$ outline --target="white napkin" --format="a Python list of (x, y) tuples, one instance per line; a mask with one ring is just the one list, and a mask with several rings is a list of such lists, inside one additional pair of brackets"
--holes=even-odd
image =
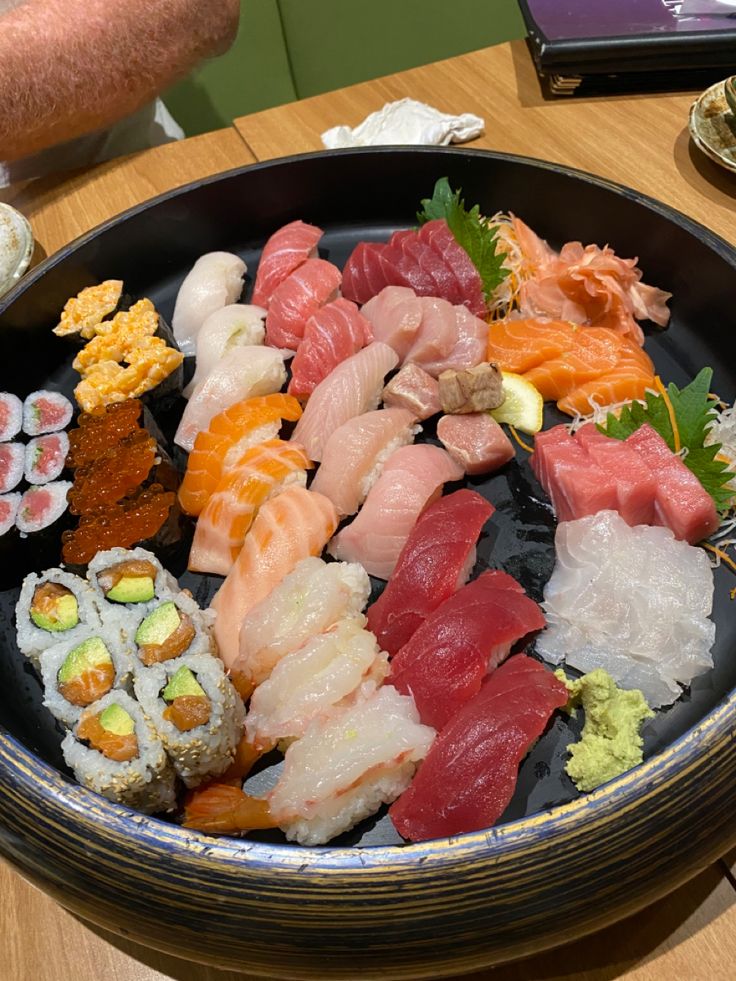
[(465, 142), (483, 132), (484, 120), (472, 114), (451, 115), (443, 113), (428, 105), (409, 98), (405, 98), (396, 102), (386, 104), (383, 108), (371, 114), (353, 130), (347, 126), (337, 126), (323, 133), (321, 137), (324, 146), (328, 149), (362, 146), (383, 145), (446, 145), (452, 142)]

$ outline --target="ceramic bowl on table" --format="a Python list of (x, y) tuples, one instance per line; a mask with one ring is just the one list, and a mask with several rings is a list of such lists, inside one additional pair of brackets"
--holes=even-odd
[[(76, 785), (60, 760), (59, 733), (41, 704), (39, 684), (15, 649), (12, 611), (29, 556), (20, 545), (5, 560), (0, 643), (0, 851), (29, 879), (84, 918), (137, 941), (196, 960), (279, 978), (438, 977), (494, 964), (573, 939), (635, 911), (697, 873), (735, 841), (736, 620), (729, 605), (730, 572), (716, 570), (714, 669), (696, 680), (686, 696), (646, 727), (646, 763), (587, 796), (579, 796), (563, 771), (571, 727), (558, 719), (522, 765), (517, 793), (494, 829), (413, 845), (402, 844), (384, 814), (322, 849), (298, 847), (269, 832), (249, 839), (215, 839), (113, 804)], [(554, 245), (576, 239), (610, 245), (622, 256), (638, 255), (647, 280), (673, 293), (671, 326), (646, 341), (662, 377), (681, 384), (706, 363), (715, 367), (714, 389), (731, 402), (736, 394), (736, 364), (727, 356), (736, 335), (736, 252), (728, 244), (673, 210), (624, 188), (554, 165), (475, 150), (379, 149), (316, 154), (258, 165), (197, 183), (133, 209), (62, 250), (37, 269), (0, 305), (0, 336), (16, 356), (3, 362), (0, 389), (29, 391), (49, 382), (63, 388), (71, 384), (70, 366), (47, 339), (64, 301), (86, 285), (109, 277), (122, 278), (130, 295), (151, 297), (166, 317), (185, 273), (200, 253), (222, 249), (241, 253), (253, 274), (259, 251), (271, 231), (297, 217), (325, 228), (324, 254), (340, 265), (360, 238), (385, 239), (393, 229), (412, 225), (418, 203), (444, 175), (487, 215), (503, 209), (518, 214)], [(553, 565), (553, 522), (521, 450), (516, 462), (474, 485), (497, 504), (493, 533), (481, 546), (481, 561), (509, 570), (537, 600)], [(206, 598), (217, 583), (187, 574), (180, 580)]]

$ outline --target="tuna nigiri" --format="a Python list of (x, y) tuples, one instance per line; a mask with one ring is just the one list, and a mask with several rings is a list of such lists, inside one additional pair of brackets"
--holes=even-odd
[(197, 434), (206, 429), (214, 416), (242, 400), (277, 392), (286, 380), (286, 371), (282, 355), (272, 348), (260, 346), (245, 346), (225, 355), (216, 365), (204, 381), (198, 384), (185, 409), (174, 439), (175, 443), (188, 451), (192, 451)]
[(269, 345), (296, 351), (301, 341), (307, 320), (321, 307), (336, 298), (342, 277), (339, 269), (333, 264), (319, 258), (311, 258), (293, 272), (276, 289), (270, 299), (266, 321), (266, 338)]
[(197, 335), (206, 318), (217, 310), (238, 300), (242, 291), (244, 275), (247, 269), (246, 264), (235, 254), (224, 252), (211, 252), (200, 257), (187, 275), (178, 292), (172, 321), (173, 332), (180, 349), (186, 355), (194, 355)]
[(545, 729), (554, 710), (565, 705), (568, 698), (566, 686), (538, 662), (520, 653), (511, 658), (495, 672), (475, 697), (471, 699), (438, 736), (410, 787), (390, 809), (390, 818), (401, 835), (414, 842), (479, 830), (492, 826), (504, 812), (513, 794), (520, 762)]
[(398, 357), (391, 348), (381, 342), (373, 342), (337, 366), (314, 390), (294, 432), (294, 438), (304, 446), (311, 459), (321, 460), (327, 439), (337, 428), (350, 419), (377, 407), (385, 376), (398, 363)]
[(358, 351), (373, 340), (370, 323), (359, 311), (355, 304), (343, 298), (339, 298), (317, 310), (306, 323), (303, 336), (291, 366), (292, 376), (288, 388), (289, 393), (303, 399), (309, 397), (316, 386), (340, 363)]
[(387, 580), (393, 571), (401, 551), (421, 511), (438, 496), (445, 482), (461, 479), (462, 470), (444, 450), (432, 445), (422, 444), (401, 447), (389, 457), (378, 480), (371, 489), (362, 509), (355, 519), (336, 536), (330, 546), (330, 552), (337, 558), (352, 561), (359, 561), (370, 574)]
[(320, 466), (312, 484), (312, 489), (324, 494), (332, 501), (340, 517), (355, 514), (378, 477), (385, 462), (395, 449), (412, 441), (417, 428), (411, 413), (403, 409), (380, 409), (359, 415), (340, 426), (330, 435), (325, 445)]
[(382, 647), (393, 656), (403, 647), (426, 618), (461, 586), (469, 575), (476, 558), (475, 546), (483, 526), (493, 513), (493, 506), (473, 490), (463, 489), (439, 499), (422, 513), (411, 532), (399, 556), (396, 567), (383, 592), (367, 611), (369, 628), (375, 633)]
[(231, 468), (249, 447), (277, 437), (282, 419), (295, 422), (301, 415), (300, 405), (292, 396), (276, 393), (270, 395), (242, 400), (211, 419), (208, 428), (198, 433), (187, 462), (187, 467), (179, 492), (179, 500), (184, 512), (196, 516), (200, 514), (224, 473)]
[(247, 449), (236, 465), (225, 474), (199, 517), (189, 558), (188, 569), (200, 572), (227, 575), (241, 548), (258, 510), (264, 503), (294, 483), (306, 486), (306, 469), (311, 465), (302, 448), (297, 443), (271, 440)]
[(252, 299), (253, 303), (267, 308), (275, 290), (285, 279), (309, 258), (316, 257), (318, 243), (323, 233), (318, 227), (296, 220), (282, 227), (269, 238), (261, 254), (256, 276)]
[(233, 665), (239, 653), (239, 631), (246, 614), (261, 600), (304, 558), (320, 553), (336, 528), (338, 521), (334, 506), (322, 495), (308, 491), (298, 486), (292, 486), (263, 505), (228, 576), (210, 604), (217, 614), (214, 631), (220, 655), (228, 668)]
[(257, 306), (242, 304), (230, 304), (214, 312), (203, 323), (196, 337), (196, 368), (193, 378), (183, 392), (184, 396), (188, 398), (199, 383), (205, 379), (223, 356), (238, 347), (262, 344), (265, 338), (265, 309)]

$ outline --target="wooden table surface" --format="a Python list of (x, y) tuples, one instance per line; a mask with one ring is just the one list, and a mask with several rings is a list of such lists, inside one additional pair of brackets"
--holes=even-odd
[[(47, 254), (125, 208), (198, 177), (248, 163), (321, 148), (320, 132), (341, 122), (353, 125), (386, 102), (409, 95), (449, 112), (473, 111), (486, 118), (486, 134), (469, 145), (543, 158), (581, 168), (634, 187), (677, 207), (736, 244), (736, 176), (721, 170), (691, 146), (687, 134), (687, 114), (694, 93), (544, 101), (525, 46), (514, 42), (238, 119), (234, 128), (162, 147), (70, 175), (57, 177), (0, 193), (29, 217), (39, 244)], [(703, 871), (686, 886), (631, 919), (588, 938), (522, 962), (467, 977), (464, 981), (551, 981), (576, 978), (585, 981), (705, 981), (736, 978), (736, 863), (733, 855)], [(187, 981), (235, 981), (249, 976), (206, 968), (145, 948), (80, 922), (0, 862), (0, 981), (161, 981), (167, 977)]]

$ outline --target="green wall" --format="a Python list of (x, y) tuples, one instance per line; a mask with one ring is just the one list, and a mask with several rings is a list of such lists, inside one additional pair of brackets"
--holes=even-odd
[(205, 64), (163, 95), (167, 105), (189, 135), (227, 126), (235, 117), (511, 39), (524, 37), (525, 28), (516, 0), (307, 0), (242, 0), (240, 28), (235, 43), (226, 55)]

